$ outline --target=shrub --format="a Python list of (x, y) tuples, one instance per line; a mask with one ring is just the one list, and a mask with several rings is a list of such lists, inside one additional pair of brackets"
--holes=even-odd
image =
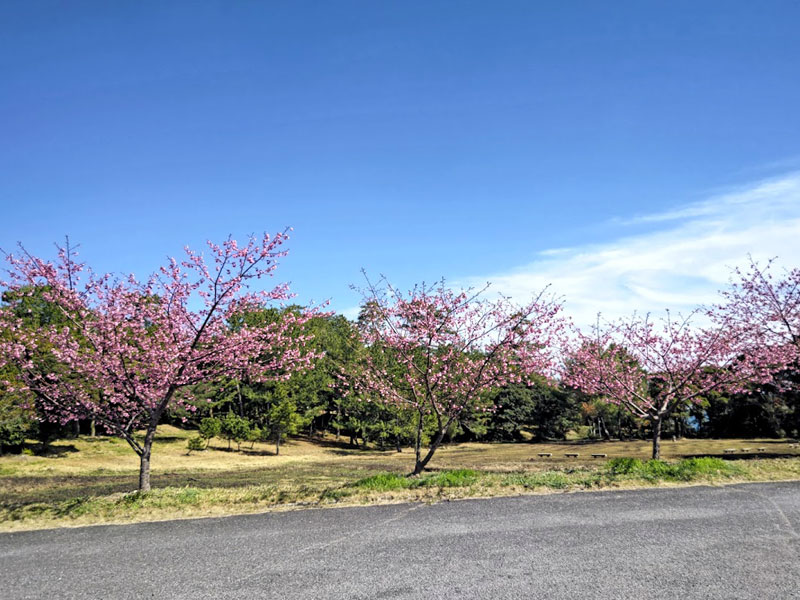
[(247, 441), (251, 442), (251, 450), (254, 446), (255, 442), (262, 440), (264, 433), (259, 427), (255, 426), (248, 432), (247, 437)]
[(406, 477), (392, 473), (381, 473), (356, 481), (352, 486), (373, 491), (387, 491), (401, 489), (405, 489), (411, 487), (414, 482), (410, 479)]
[(0, 454), (7, 452), (21, 452), (26, 437), (32, 428), (30, 418), (23, 416), (15, 416), (0, 420)]
[(426, 475), (416, 478), (412, 478), (392, 473), (382, 473), (356, 481), (352, 487), (374, 491), (386, 491), (424, 487), (464, 487), (474, 484), (479, 479), (479, 472), (468, 469), (459, 469), (461, 470), (444, 471), (440, 473)]
[(198, 430), (201, 438), (206, 441), (206, 447), (211, 438), (212, 438), (220, 435), (222, 428), (222, 423), (218, 418), (212, 417), (206, 417), (201, 420)]
[(471, 485), (477, 481), (479, 475), (476, 471), (468, 469), (460, 469), (458, 470), (446, 471), (418, 479), (416, 484), (421, 487), (463, 487)]
[(613, 475), (623, 475), (632, 474), (640, 470), (643, 464), (641, 460), (634, 458), (624, 457), (610, 459), (606, 464), (609, 473)]
[(628, 475), (637, 476), (649, 481), (668, 480), (690, 481), (704, 476), (717, 475), (731, 475), (739, 472), (739, 468), (718, 458), (710, 457), (693, 458), (685, 459), (677, 463), (670, 463), (660, 460), (649, 460), (645, 462), (632, 458), (616, 458), (608, 461), (607, 466), (610, 475)]
[(658, 459), (651, 459), (642, 464), (639, 472), (644, 478), (649, 480), (666, 479), (675, 479), (679, 476), (677, 466)]
[(200, 436), (190, 438), (187, 443), (188, 452), (195, 451), (203, 451), (206, 447), (206, 441)]
[(248, 419), (238, 416), (230, 411), (225, 417), (221, 424), (221, 429), (229, 444), (229, 450), (231, 439), (237, 443), (237, 450), (239, 450), (241, 441), (247, 439), (251, 427)]

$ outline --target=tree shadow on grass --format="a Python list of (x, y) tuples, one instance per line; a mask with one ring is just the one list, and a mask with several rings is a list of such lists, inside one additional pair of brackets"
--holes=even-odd
[(71, 453), (75, 453), (79, 451), (77, 447), (71, 444), (66, 444), (60, 443), (56, 445), (44, 445), (40, 444), (26, 445), (26, 447), (32, 450), (36, 456), (48, 458), (48, 457), (55, 458)]
[(243, 448), (239, 453), (250, 456), (278, 456), (274, 451), (253, 449), (247, 448)]
[[(158, 434), (155, 439), (155, 443), (164, 442), (168, 442), (185, 441), (187, 438), (187, 436), (171, 435), (166, 435)], [(136, 439), (140, 441), (144, 441), (144, 436), (136, 433)]]
[(344, 450), (357, 450), (361, 448), (356, 446), (355, 446), (348, 442), (343, 440), (338, 441), (325, 439), (309, 439), (308, 442), (316, 446), (324, 448), (334, 448)]
[(334, 455), (341, 456), (352, 456), (359, 453), (369, 450), (377, 451), (374, 449), (362, 447), (357, 448), (353, 447), (345, 449), (334, 449), (329, 451), (329, 453)]
[(717, 458), (728, 461), (735, 460), (777, 459), (800, 458), (800, 454), (792, 453), (764, 452), (740, 452), (736, 453), (704, 453), (684, 455), (682, 458), (690, 459), (691, 458)]
[[(89, 498), (136, 491), (138, 483), (138, 473), (114, 474), (34, 476), (0, 477), (0, 509), (12, 509), (31, 504), (65, 502), (80, 498)], [(241, 488), (253, 486), (278, 484), (290, 478), (296, 478), (303, 473), (312, 478), (320, 471), (319, 466), (311, 464), (302, 466), (244, 469), (225, 471), (203, 471), (156, 473), (151, 474), (151, 485), (153, 489), (164, 488)], [(335, 475), (328, 469), (326, 476)]]

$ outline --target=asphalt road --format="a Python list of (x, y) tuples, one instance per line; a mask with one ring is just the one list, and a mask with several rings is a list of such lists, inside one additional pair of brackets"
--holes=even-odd
[(781, 599), (800, 598), (800, 482), (618, 492), (581, 493), (409, 505), (313, 510), (236, 517), (0, 534), (0, 599), (75, 598), (111, 599), (334, 598), (365, 599), (392, 598), (545, 598), (549, 599), (626, 598)]

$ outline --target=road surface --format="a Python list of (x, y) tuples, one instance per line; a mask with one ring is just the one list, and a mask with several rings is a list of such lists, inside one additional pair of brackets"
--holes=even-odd
[(779, 599), (800, 598), (800, 482), (566, 494), (449, 502), (432, 505), (401, 505), (313, 510), (221, 518), (0, 534), (0, 598), (185, 599), (262, 598), (333, 599), (421, 598), (425, 599), (500, 598), (549, 599), (628, 598)]

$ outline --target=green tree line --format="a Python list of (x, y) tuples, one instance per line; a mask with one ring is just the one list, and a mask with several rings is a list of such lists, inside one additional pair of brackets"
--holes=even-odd
[[(197, 430), (197, 436), (190, 444), (190, 450), (202, 450), (215, 437), (226, 441), (230, 449), (237, 450), (260, 441), (272, 444), (277, 455), (286, 438), (299, 435), (314, 439), (324, 436), (350, 446), (400, 450), (413, 443), (416, 426), (414, 411), (350, 389), (342, 382), (341, 374), (355, 368), (361, 355), (375, 350), (360, 343), (359, 324), (340, 315), (323, 315), (309, 320), (300, 334), (313, 334), (311, 344), (322, 354), (311, 369), (272, 383), (250, 382), (246, 377), (202, 382), (187, 390), (183, 408), (172, 409), (162, 417), (166, 423)], [(445, 441), (534, 441), (576, 439), (647, 439), (649, 424), (619, 407), (542, 377), (494, 390), (484, 399), (489, 410), (471, 414), (450, 426)], [(797, 389), (798, 373), (788, 372), (782, 377), (796, 384), (782, 387), (762, 386), (752, 394), (713, 395), (675, 414), (664, 426), (665, 437), (800, 437), (800, 398)], [(95, 434), (92, 422), (49, 423), (32, 394), (20, 390), (14, 367), (6, 365), (0, 373), (0, 452), (19, 452), (27, 440), (37, 440), (44, 451), (51, 440), (80, 433)], [(27, 298), (22, 309), (27, 326), (34, 328), (50, 324), (62, 317), (36, 295)], [(258, 327), (272, 323), (300, 307), (252, 311), (232, 317), (230, 327)], [(46, 346), (33, 358), (44, 369), (56, 368)], [(435, 423), (423, 423), (423, 435), (432, 435)]]

